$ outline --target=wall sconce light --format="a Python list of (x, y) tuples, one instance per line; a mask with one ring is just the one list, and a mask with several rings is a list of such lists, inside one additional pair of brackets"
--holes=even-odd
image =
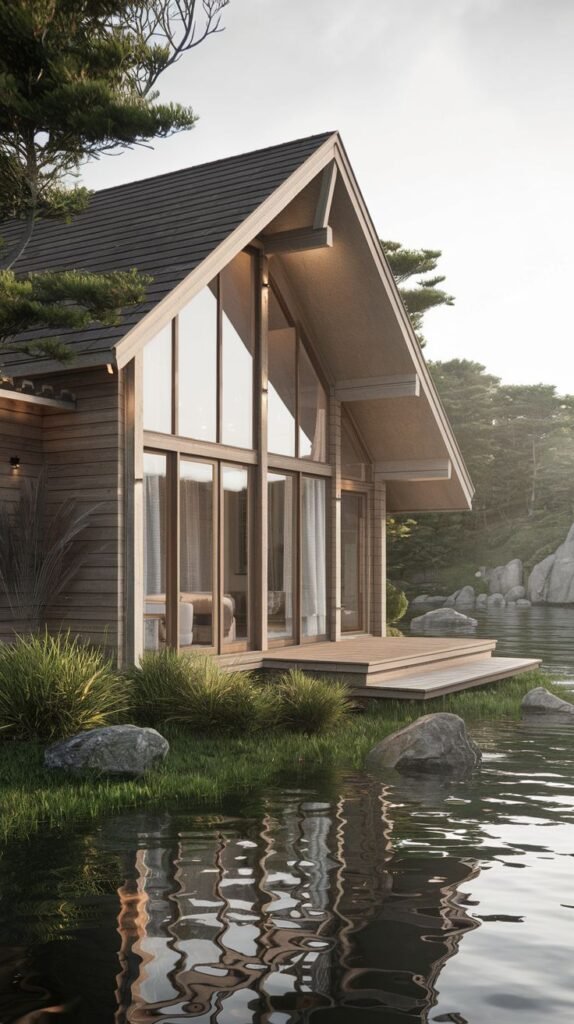
[(13, 471), (19, 470), (21, 465), (20, 456), (11, 456), (10, 459), (10, 464)]
[(114, 375), (114, 368), (112, 364), (107, 362), (106, 367), (107, 373), (110, 375)]

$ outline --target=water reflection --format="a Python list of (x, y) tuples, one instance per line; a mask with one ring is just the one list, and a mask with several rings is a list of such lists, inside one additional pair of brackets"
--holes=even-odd
[(487, 751), (483, 769), (474, 779), (452, 783), (374, 778), (361, 775), (268, 793), (240, 814), (205, 817), (183, 813), (123, 815), (65, 840), (47, 834), (17, 848), (7, 848), (1, 870), (0, 1021), (65, 1021), (147, 1024), (192, 1020), (199, 1024), (345, 1024), (454, 1021), (538, 1024), (542, 1019), (571, 1020), (573, 1007), (569, 988), (573, 911), (571, 892), (574, 811), (573, 730), (537, 723), (484, 729), (477, 739)]

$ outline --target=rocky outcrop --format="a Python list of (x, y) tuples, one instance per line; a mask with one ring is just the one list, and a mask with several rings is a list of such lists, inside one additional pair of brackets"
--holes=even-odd
[(490, 609), (490, 607), (504, 607), (506, 603), (504, 596), (500, 593), (495, 593), (489, 595), (487, 599), (487, 605)]
[(475, 605), (475, 594), (473, 586), (465, 586), (455, 595), (454, 604), (455, 608), (463, 608), (472, 609)]
[(506, 592), (505, 597), (507, 604), (514, 603), (519, 600), (524, 599), (526, 595), (526, 591), (524, 587), (518, 585), (511, 588), (510, 590)]
[(528, 692), (523, 699), (521, 705), (521, 712), (528, 714), (565, 714), (574, 716), (574, 704), (571, 703), (551, 693), (545, 687), (536, 687)]
[(528, 598), (534, 603), (566, 604), (574, 603), (574, 523), (570, 529), (565, 541), (557, 550), (554, 555), (549, 556), (535, 566), (528, 581)]
[(44, 760), (46, 768), (63, 770), (75, 774), (97, 773), (107, 775), (130, 777), (140, 777), (150, 768), (165, 758), (169, 750), (169, 743), (160, 733), (151, 728), (141, 728), (134, 725), (119, 725), (100, 728), (81, 733), (52, 745), (45, 751)]
[(393, 768), (402, 773), (409, 774), (422, 773), (464, 775), (480, 764), (481, 752), (475, 743), (468, 737), (464, 721), (457, 715), (445, 713), (436, 713), (423, 716), (405, 728), (388, 736), (374, 747), (367, 756), (367, 767), (372, 769)]
[(472, 633), (478, 624), (477, 620), (461, 613), (452, 608), (442, 608), (430, 611), (413, 619), (410, 624), (411, 632), (417, 634), (423, 634), (437, 632), (443, 633), (447, 630), (457, 633)]
[(517, 608), (530, 608), (532, 607), (532, 603), (530, 600), (526, 599), (518, 599), (515, 603)]
[(484, 593), (480, 593), (482, 594), (477, 595), (475, 607), (476, 607), (476, 610), (486, 610), (488, 603), (488, 596)]
[(507, 563), (485, 571), (481, 570), (480, 575), (484, 577), (489, 585), (489, 593), (492, 595), (501, 593), (504, 596), (515, 587), (523, 586), (523, 562), (519, 559), (513, 559)]

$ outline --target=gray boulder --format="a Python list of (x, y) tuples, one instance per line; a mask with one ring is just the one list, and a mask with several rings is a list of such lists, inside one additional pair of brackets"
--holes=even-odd
[(517, 608), (528, 608), (532, 607), (532, 603), (530, 600), (526, 599), (518, 599), (515, 603)]
[(506, 603), (504, 596), (500, 593), (489, 594), (487, 601), (488, 607), (504, 607)]
[(504, 566), (500, 590), (505, 596), (516, 587), (520, 587), (523, 582), (523, 564), (521, 560), (517, 558), (510, 561)]
[(367, 767), (372, 769), (393, 768), (404, 774), (426, 773), (464, 775), (480, 764), (481, 753), (476, 744), (468, 737), (464, 721), (457, 715), (445, 713), (436, 713), (423, 716), (405, 728), (388, 736), (374, 747), (367, 756)]
[(455, 595), (451, 595), (446, 598), (444, 605), (445, 608), (451, 608), (455, 606)]
[(426, 606), (429, 608), (439, 608), (444, 606), (447, 599), (446, 596), (434, 595), (436, 596), (429, 596), (426, 601)]
[(546, 599), (550, 574), (556, 557), (555, 553), (548, 556), (536, 565), (534, 567), (528, 579), (527, 594), (530, 601), (535, 604), (544, 603)]
[(134, 725), (117, 725), (91, 730), (61, 741), (45, 749), (44, 765), (50, 769), (61, 769), (74, 774), (97, 773), (122, 776), (139, 777), (154, 765), (165, 758), (169, 750), (169, 743), (160, 733), (151, 728), (141, 728)]
[(449, 631), (468, 633), (474, 631), (478, 624), (477, 620), (461, 613), (452, 608), (440, 608), (428, 612), (411, 620), (410, 626), (411, 632), (420, 634)]
[(574, 704), (571, 703), (551, 693), (545, 688), (540, 686), (533, 689), (526, 694), (522, 701), (521, 706), (522, 712), (529, 714), (561, 714), (574, 715)]
[(513, 603), (521, 599), (524, 599), (526, 595), (526, 591), (524, 587), (518, 585), (513, 587), (505, 594), (505, 598), (507, 603)]
[(455, 608), (474, 608), (475, 602), (475, 594), (473, 586), (463, 586), (455, 598)]
[(549, 603), (574, 603), (574, 523), (569, 531), (566, 540), (556, 551), (554, 561), (549, 574), (545, 599)]
[(489, 584), (489, 593), (492, 595), (497, 594), (502, 592), (502, 582), (505, 566), (501, 565), (487, 571), (486, 577)]
[(412, 606), (423, 604), (427, 602), (429, 598), (429, 594), (422, 594), (417, 596), (412, 600), (411, 605)]
[(477, 595), (475, 608), (478, 610), (482, 610), (486, 609), (488, 601), (488, 595), (484, 593), (480, 593), (482, 594)]

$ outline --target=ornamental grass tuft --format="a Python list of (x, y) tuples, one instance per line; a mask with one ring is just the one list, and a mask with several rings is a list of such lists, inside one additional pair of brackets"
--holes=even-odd
[(339, 726), (355, 706), (349, 698), (348, 690), (344, 684), (330, 679), (322, 679), (308, 675), (298, 669), (293, 669), (281, 676), (278, 686), (280, 701), (280, 725), (289, 730), (311, 735)]
[(278, 715), (278, 697), (273, 688), (260, 684), (247, 672), (225, 670), (211, 657), (198, 654), (178, 655), (173, 651), (148, 652), (130, 674), (137, 720), (143, 724), (156, 726), (172, 724), (202, 735), (229, 735), (241, 736), (276, 727)]
[(114, 673), (111, 662), (100, 649), (87, 646), (67, 633), (51, 636), (46, 632), (39, 635), (20, 636), (13, 644), (0, 645), (0, 736), (11, 739), (50, 742), (90, 729), (114, 723), (124, 716), (129, 706), (128, 685)]

